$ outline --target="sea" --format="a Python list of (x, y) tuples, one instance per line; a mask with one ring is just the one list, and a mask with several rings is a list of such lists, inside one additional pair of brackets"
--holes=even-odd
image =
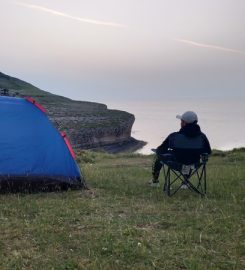
[(176, 119), (176, 114), (181, 114), (187, 110), (191, 110), (196, 112), (198, 116), (201, 129), (207, 136), (210, 142), (212, 149), (225, 150), (230, 150), (241, 147), (245, 147), (245, 99), (217, 99), (198, 99), (200, 100), (190, 99), (183, 100), (178, 99), (150, 101), (115, 101), (107, 102), (108, 108), (123, 110), (131, 113), (135, 115), (135, 122), (132, 129), (132, 137), (147, 142), (146, 146), (137, 151), (143, 154), (150, 154), (152, 153), (151, 149), (159, 146), (166, 137), (171, 133), (180, 129), (180, 120)]

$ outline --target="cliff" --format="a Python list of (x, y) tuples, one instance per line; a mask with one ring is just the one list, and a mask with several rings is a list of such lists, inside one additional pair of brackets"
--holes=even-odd
[(136, 140), (130, 136), (135, 117), (131, 114), (127, 112), (116, 110), (109, 110), (106, 105), (98, 103), (82, 101), (76, 101), (44, 91), (28, 83), (4, 74), (0, 72), (0, 89), (7, 88), (9, 91), (10, 95), (30, 96), (42, 105), (47, 111), (49, 117), (58, 129), (66, 132), (74, 148), (79, 149), (103, 149), (109, 152), (119, 152), (127, 150), (135, 150), (142, 147), (144, 143)]

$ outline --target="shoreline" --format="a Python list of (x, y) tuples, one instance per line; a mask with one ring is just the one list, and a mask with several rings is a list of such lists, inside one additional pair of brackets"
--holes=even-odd
[(96, 151), (104, 151), (111, 154), (115, 154), (128, 152), (137, 153), (135, 152), (143, 148), (147, 143), (148, 142), (141, 141), (132, 137), (127, 140), (120, 143), (111, 144), (102, 146), (100, 147), (90, 148), (87, 150)]

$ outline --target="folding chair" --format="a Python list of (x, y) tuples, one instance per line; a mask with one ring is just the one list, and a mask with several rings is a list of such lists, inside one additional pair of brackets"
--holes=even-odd
[(206, 194), (206, 166), (208, 159), (208, 154), (204, 153), (200, 155), (200, 161), (196, 163), (187, 165), (182, 164), (175, 160), (175, 157), (169, 154), (162, 155), (163, 160), (161, 161), (163, 165), (164, 179), (164, 185), (163, 190), (168, 196), (172, 196), (183, 187), (188, 188), (188, 189), (197, 193), (203, 196)]
[(168, 196), (172, 196), (179, 190), (184, 187), (199, 194), (203, 196), (206, 194), (206, 165), (208, 161), (208, 154), (203, 153), (203, 140), (202, 136), (192, 137), (188, 137), (183, 134), (177, 134), (174, 138), (170, 143), (170, 152), (166, 154), (160, 155), (161, 162), (163, 166), (164, 178), (164, 192), (166, 192)]

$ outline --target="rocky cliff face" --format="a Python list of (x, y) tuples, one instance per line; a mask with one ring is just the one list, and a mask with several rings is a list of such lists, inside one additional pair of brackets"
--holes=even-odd
[(132, 142), (131, 131), (135, 119), (133, 115), (126, 112), (115, 110), (108, 110), (106, 106), (102, 104), (95, 104), (98, 106), (91, 106), (91, 104), (84, 104), (81, 102), (70, 102), (57, 105), (58, 104), (45, 104), (50, 118), (60, 130), (66, 131), (74, 147), (80, 149), (101, 147), (119, 143)]
[(76, 101), (60, 96), (54, 95), (48, 92), (39, 89), (28, 83), (1, 73), (0, 74), (0, 89), (7, 88), (9, 91), (10, 95), (15, 95), (17, 91), (19, 96), (30, 96), (47, 109), (49, 118), (51, 119), (58, 129), (66, 132), (74, 148), (81, 149), (101, 148), (111, 152), (119, 152), (125, 150), (135, 150), (145, 144), (136, 140), (131, 137), (131, 131), (135, 119), (134, 115), (123, 111), (115, 110), (109, 110), (106, 105), (98, 103), (80, 101)]

